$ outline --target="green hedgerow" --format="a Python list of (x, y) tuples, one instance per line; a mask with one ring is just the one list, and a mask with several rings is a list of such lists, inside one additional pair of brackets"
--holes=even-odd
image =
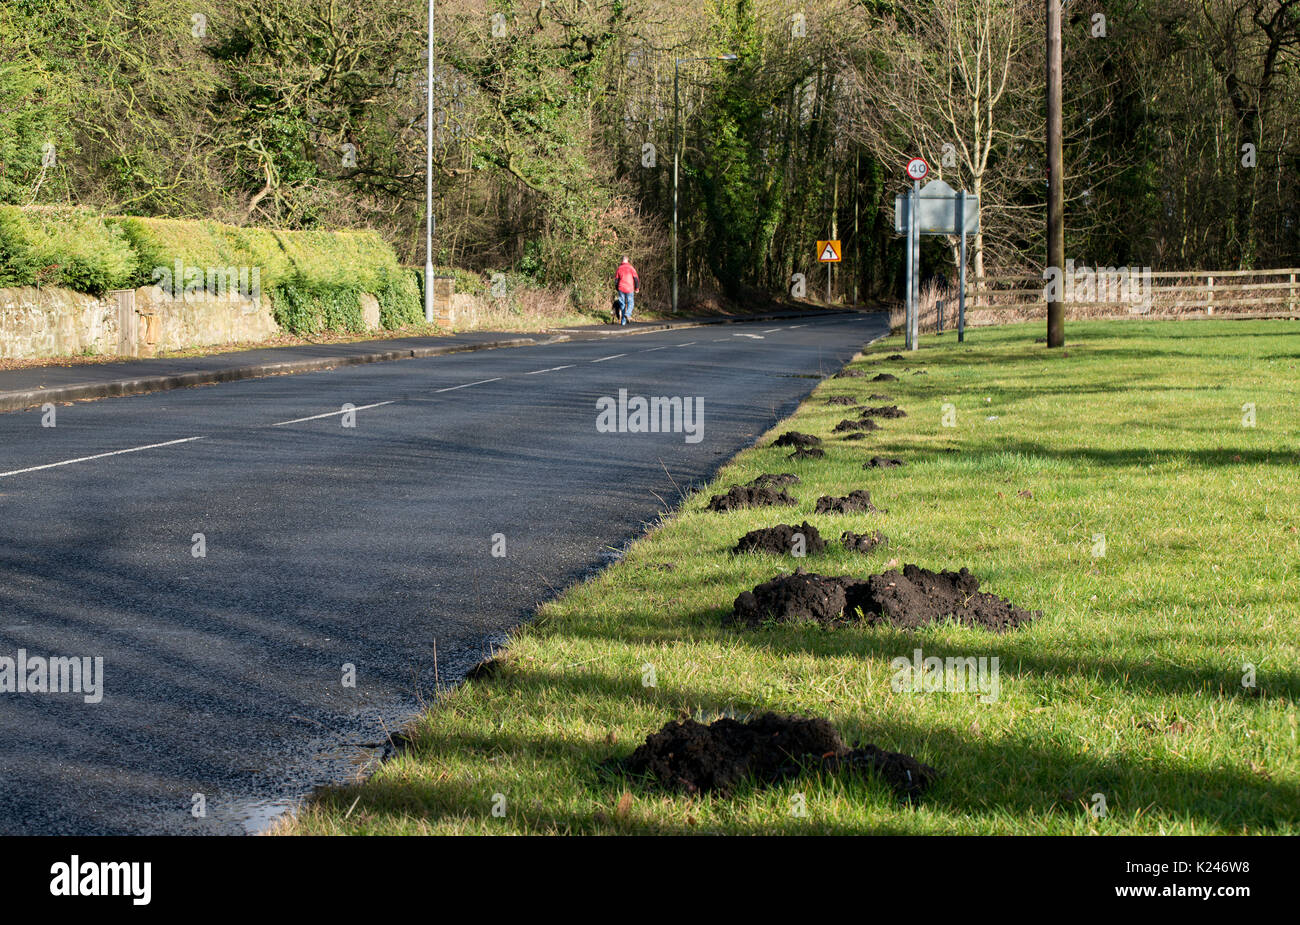
[(96, 212), (70, 207), (48, 208), (25, 208), (0, 206), (0, 286), (57, 285), (98, 296), (109, 290), (131, 286), (137, 272), (137, 257), (129, 241), (117, 226), (108, 224)]

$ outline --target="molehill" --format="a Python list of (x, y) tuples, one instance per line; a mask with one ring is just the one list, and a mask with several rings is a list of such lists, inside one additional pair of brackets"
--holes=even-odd
[(829, 773), (871, 773), (885, 780), (900, 799), (917, 800), (940, 773), (909, 755), (885, 750), (871, 744), (849, 747), (831, 723), (825, 719), (767, 713), (745, 721), (724, 717), (706, 725), (690, 719), (670, 722), (651, 735), (626, 759), (612, 764), (627, 773), (643, 776), (664, 790), (688, 794), (711, 792), (729, 798), (741, 785), (751, 781), (760, 786), (775, 784), (808, 770)]
[(1040, 616), (1041, 612), (1024, 610), (1003, 598), (979, 590), (979, 581), (964, 567), (958, 573), (946, 570), (938, 572), (908, 564), (901, 571), (891, 570), (862, 579), (851, 576), (823, 576), (798, 568), (740, 594), (735, 600), (732, 612), (723, 623), (755, 627), (766, 621), (785, 622), (816, 622), (831, 626), (860, 621), (869, 626), (886, 624), (909, 630), (950, 619), (967, 626), (1002, 632), (1021, 626)]

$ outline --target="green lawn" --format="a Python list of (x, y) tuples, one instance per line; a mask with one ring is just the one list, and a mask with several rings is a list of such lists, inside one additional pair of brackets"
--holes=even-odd
[[(827, 379), (795, 414), (723, 468), (714, 492), (764, 472), (796, 472), (798, 507), (709, 514), (706, 490), (634, 546), (624, 560), (550, 604), (514, 635), (497, 676), (453, 690), (414, 727), (414, 745), (364, 784), (326, 792), (281, 831), (300, 833), (724, 832), (729, 833), (1300, 833), (1300, 762), (1296, 699), (1300, 691), (1300, 325), (1285, 322), (1073, 323), (1064, 351), (1046, 351), (1040, 325), (973, 330), (966, 345), (931, 335), (907, 362), (883, 360), (902, 346), (896, 337), (876, 345), (852, 367), (897, 372), (900, 382)], [(599, 761), (624, 754), (673, 717), (770, 710), (826, 716), (849, 738), (912, 754), (945, 774), (918, 807), (901, 806), (879, 780), (807, 776), (729, 798), (672, 796), (601, 773)], [(1044, 614), (1038, 623), (1002, 636), (948, 624), (911, 634), (892, 629), (774, 627), (740, 632), (720, 626), (737, 594), (798, 564), (829, 574), (880, 572), (891, 558), (935, 568), (969, 566), (987, 589)], [(727, 551), (746, 530), (806, 518), (832, 539), (845, 529), (881, 528), (891, 544), (866, 557), (839, 550), (801, 560)], [(1000, 658), (1000, 697), (991, 704), (970, 693), (891, 691), (893, 658), (926, 655)], [(865, 396), (887, 391), (910, 415), (855, 443), (829, 434), (846, 410), (824, 403), (831, 395)], [(885, 514), (814, 515), (816, 497), (867, 487)], [(762, 448), (791, 427), (826, 437), (825, 460), (789, 463), (786, 450)], [(863, 471), (861, 463), (874, 454), (901, 456), (905, 469)], [(1245, 664), (1255, 665), (1256, 686), (1242, 687)], [(1256, 426), (1242, 426), (1245, 404), (1255, 405)], [(944, 426), (944, 403), (955, 405), (955, 427)], [(1105, 556), (1093, 556), (1095, 534), (1105, 534)], [(1094, 815), (1094, 793), (1105, 796), (1106, 815)], [(654, 667), (656, 687), (642, 685), (647, 664)], [(791, 813), (802, 793), (807, 815)]]

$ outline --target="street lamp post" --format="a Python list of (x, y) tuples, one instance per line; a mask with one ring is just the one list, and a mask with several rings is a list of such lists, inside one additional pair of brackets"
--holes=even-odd
[(433, 202), (433, 162), (432, 139), (434, 113), (433, 94), (434, 64), (434, 12), (435, 0), (428, 0), (426, 91), (426, 213), (424, 301), (424, 311), (426, 324), (434, 322), (434, 269), (432, 248), (434, 225)]
[(673, 270), (671, 296), (671, 311), (675, 314), (678, 310), (678, 218), (679, 188), (678, 184), (680, 139), (679, 114), (679, 72), (681, 64), (690, 62), (712, 60), (731, 62), (738, 60), (738, 56), (734, 54), (723, 54), (715, 56), (680, 58), (674, 58), (674, 81), (673, 86), (674, 102), (673, 151), (673, 173), (672, 262)]

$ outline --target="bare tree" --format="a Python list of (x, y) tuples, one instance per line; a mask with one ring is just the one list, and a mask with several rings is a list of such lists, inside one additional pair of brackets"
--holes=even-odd
[(1025, 193), (1043, 180), (1041, 99), (1044, 79), (1040, 55), (1042, 5), (1028, 0), (926, 0), (902, 13), (882, 16), (869, 32), (865, 57), (844, 64), (852, 102), (849, 133), (884, 162), (900, 164), (919, 153), (928, 159), (937, 176), (957, 188), (964, 187), (980, 198), (980, 231), (973, 239), (973, 265), (976, 278), (983, 278), (987, 263), (1015, 267), (1025, 239), (1034, 237), (1028, 226), (1040, 213), (1038, 198)]

